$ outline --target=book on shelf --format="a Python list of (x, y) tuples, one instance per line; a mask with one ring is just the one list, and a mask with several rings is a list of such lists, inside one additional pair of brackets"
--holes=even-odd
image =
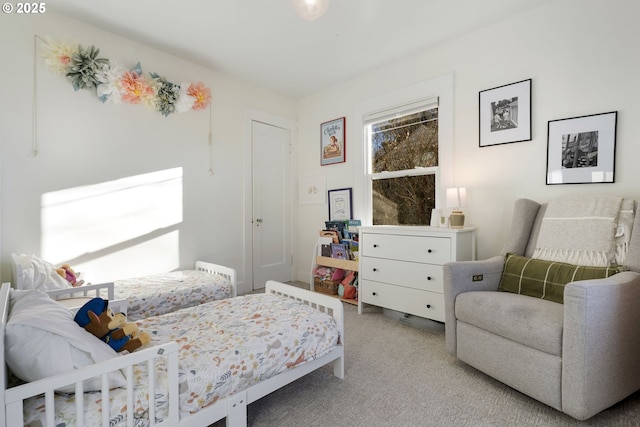
[(344, 221), (325, 221), (325, 229), (338, 231), (340, 234), (345, 227), (346, 226)]
[(361, 220), (357, 219), (351, 219), (345, 221), (346, 225), (348, 231), (354, 233), (358, 233), (358, 229), (361, 225)]
[(352, 251), (355, 250), (357, 251), (359, 247), (359, 243), (357, 240), (351, 239), (342, 239), (341, 243), (347, 246), (348, 249)]
[(341, 238), (353, 238), (353, 235), (358, 235), (358, 229), (361, 225), (361, 220), (357, 219), (349, 219), (351, 220), (333, 221), (325, 221), (325, 230), (334, 230), (338, 233)]
[(343, 244), (338, 244), (334, 243), (332, 244), (331, 245), (331, 257), (337, 259), (342, 259), (347, 260), (348, 258), (348, 254), (347, 247)]
[(332, 249), (330, 244), (322, 244), (321, 247), (321, 256), (327, 257), (331, 257), (332, 255)]

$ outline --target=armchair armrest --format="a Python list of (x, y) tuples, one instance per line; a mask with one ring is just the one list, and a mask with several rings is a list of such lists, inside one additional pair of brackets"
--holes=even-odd
[(455, 302), (457, 295), (463, 292), (476, 291), (497, 291), (504, 266), (504, 256), (496, 256), (485, 260), (475, 261), (463, 261), (444, 263), (444, 278), (445, 322), (446, 349), (449, 353), (455, 355), (456, 353), (456, 327)]
[(562, 411), (578, 419), (585, 419), (616, 403), (640, 388), (640, 309), (640, 274), (633, 272), (622, 272), (605, 279), (589, 280), (573, 282), (565, 286), (564, 303), (563, 359), (562, 368)]

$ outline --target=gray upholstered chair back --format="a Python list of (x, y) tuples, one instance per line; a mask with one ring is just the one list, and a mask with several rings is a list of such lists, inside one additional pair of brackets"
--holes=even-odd
[[(547, 204), (541, 204), (529, 199), (518, 199), (515, 203), (511, 229), (506, 242), (502, 248), (501, 255), (508, 253), (512, 253), (524, 256), (531, 257), (535, 249), (541, 225), (542, 219), (546, 210)], [(640, 272), (640, 216), (638, 213), (637, 203), (635, 203), (634, 210), (634, 219), (628, 253), (626, 258), (625, 265), (632, 271)]]

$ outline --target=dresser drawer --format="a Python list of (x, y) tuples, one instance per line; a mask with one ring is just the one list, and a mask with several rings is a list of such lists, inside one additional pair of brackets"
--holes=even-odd
[(359, 287), (359, 298), (365, 303), (380, 306), (401, 312), (432, 319), (437, 321), (444, 322), (444, 299), (443, 294), (425, 291), (366, 280), (360, 280)]
[(431, 264), (441, 265), (451, 260), (451, 243), (450, 238), (415, 236), (385, 234), (387, 235), (368, 233), (361, 234), (360, 251), (360, 257), (371, 257), (384, 258)]
[(360, 279), (370, 280), (378, 282), (384, 282), (421, 290), (426, 290), (441, 293), (443, 292), (443, 270), (441, 266), (437, 265), (408, 262), (379, 258), (367, 257), (360, 258), (359, 275)]

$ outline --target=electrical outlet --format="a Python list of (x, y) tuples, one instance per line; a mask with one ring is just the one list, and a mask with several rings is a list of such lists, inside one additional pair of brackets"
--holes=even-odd
[(483, 275), (481, 274), (479, 275), (473, 275), (472, 277), (472, 281), (475, 282), (482, 281), (483, 279)]

